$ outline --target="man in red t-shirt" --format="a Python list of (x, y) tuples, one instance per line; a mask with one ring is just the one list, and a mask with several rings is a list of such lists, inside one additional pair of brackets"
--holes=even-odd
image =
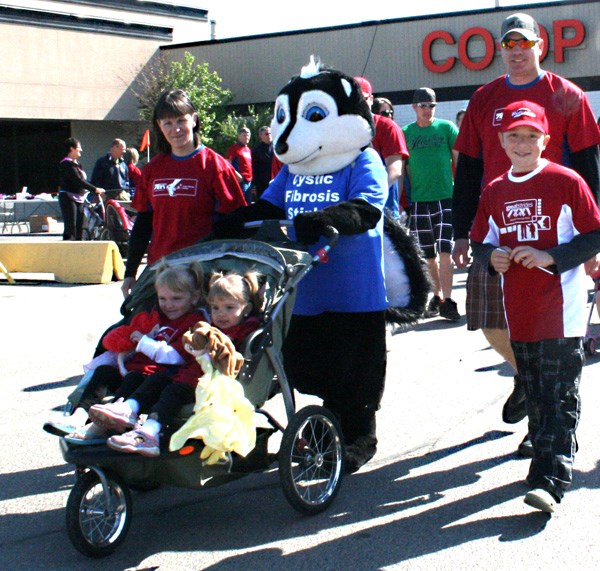
[[(506, 105), (517, 100), (529, 100), (545, 108), (550, 127), (550, 140), (543, 156), (562, 165), (566, 147), (569, 163), (586, 180), (597, 200), (600, 188), (599, 129), (587, 98), (581, 89), (569, 81), (555, 74), (541, 69), (540, 60), (544, 47), (537, 22), (527, 14), (518, 13), (509, 16), (503, 21), (501, 29), (501, 56), (508, 72), (478, 89), (470, 100), (454, 148), (459, 152), (453, 198), (454, 260), (458, 267), (465, 267), (469, 261), (468, 235), (474, 218), (482, 186), (508, 170), (510, 162), (500, 146), (498, 131)], [(467, 326), (469, 330), (481, 329), (491, 346), (516, 369), (516, 364), (508, 336), (498, 276), (491, 276), (476, 261), (470, 266), (467, 284)], [(521, 380), (515, 376), (515, 388), (503, 408), (503, 421), (511, 423), (517, 422), (525, 418), (524, 394)], [(519, 449), (524, 456), (532, 454), (529, 443), (526, 439)]]
[(249, 145), (251, 135), (250, 131), (247, 127), (243, 127), (238, 130), (237, 141), (227, 151), (226, 157), (233, 166), (237, 175), (238, 181), (248, 203), (253, 202), (250, 190), (253, 176), (252, 165), (252, 154)]
[[(373, 114), (375, 126), (375, 134), (371, 142), (372, 146), (381, 157), (386, 166), (388, 177), (388, 185), (390, 192), (385, 206), (390, 210), (395, 218), (399, 218), (401, 208), (400, 201), (402, 196), (403, 186), (404, 164), (409, 156), (404, 135), (401, 129), (393, 120), (381, 115)], [(371, 108), (373, 101), (373, 92), (371, 83), (362, 76), (353, 78), (359, 83), (365, 99)], [(403, 206), (408, 206), (406, 201)]]

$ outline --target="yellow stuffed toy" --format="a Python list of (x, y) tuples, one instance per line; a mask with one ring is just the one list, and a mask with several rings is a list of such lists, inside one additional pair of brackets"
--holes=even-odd
[(235, 452), (241, 456), (246, 456), (256, 445), (256, 431), (254, 423), (254, 406), (244, 395), (243, 387), (239, 382), (221, 371), (237, 374), (243, 362), (242, 356), (236, 352), (230, 340), (217, 329), (201, 321), (192, 331), (184, 335), (184, 348), (195, 356), (205, 374), (200, 378), (196, 389), (194, 413), (182, 427), (172, 435), (169, 448), (172, 452), (181, 448), (189, 438), (202, 439), (205, 445), (200, 456), (209, 465), (227, 460), (229, 452)]

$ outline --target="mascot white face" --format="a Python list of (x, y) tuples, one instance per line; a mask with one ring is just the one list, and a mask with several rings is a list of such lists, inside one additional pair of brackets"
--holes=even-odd
[(352, 163), (364, 148), (368, 146), (374, 134), (374, 124), (370, 109), (358, 85), (353, 78), (335, 70), (321, 70), (312, 57), (311, 63), (303, 68), (300, 76), (292, 79), (280, 92), (275, 103), (274, 117), (271, 126), (275, 153), (279, 160), (287, 165), (291, 174), (316, 175), (335, 172)]

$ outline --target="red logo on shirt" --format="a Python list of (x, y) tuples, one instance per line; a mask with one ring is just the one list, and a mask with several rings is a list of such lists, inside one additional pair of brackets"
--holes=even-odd
[(160, 196), (195, 196), (197, 192), (197, 180), (193, 179), (158, 179), (154, 181), (153, 192), (153, 196), (159, 197)]

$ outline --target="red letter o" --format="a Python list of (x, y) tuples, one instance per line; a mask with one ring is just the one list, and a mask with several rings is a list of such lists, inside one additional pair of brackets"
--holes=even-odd
[[(458, 52), (460, 60), (466, 68), (475, 71), (486, 69), (492, 63), (495, 52), (495, 43), (494, 39), (489, 31), (481, 27), (475, 27), (467, 30), (460, 36), (458, 44)], [(485, 46), (485, 51), (483, 59), (477, 62), (470, 59), (468, 53), (468, 41), (474, 36), (479, 36), (484, 40)]]

